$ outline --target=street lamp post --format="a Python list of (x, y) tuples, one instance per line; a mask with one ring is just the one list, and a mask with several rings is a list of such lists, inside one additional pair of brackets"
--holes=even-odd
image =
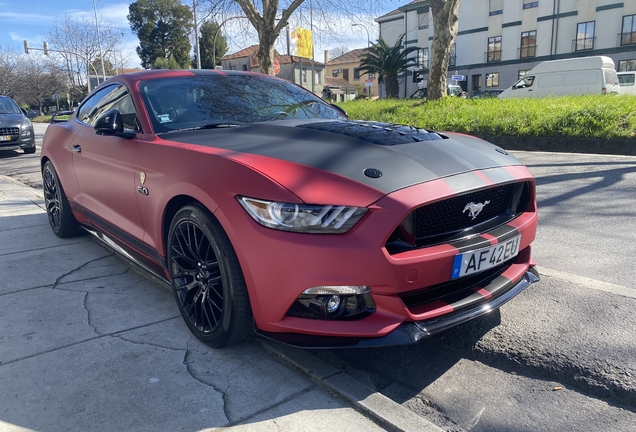
[(193, 13), (194, 27), (195, 49), (197, 68), (197, 69), (201, 69), (200, 50), (198, 31), (197, 17), (196, 0), (193, 0)]
[(105, 69), (103, 56), (101, 42), (101, 37), (99, 32), (98, 19), (96, 9), (96, 0), (93, 0), (95, 17), (95, 21), (99, 50), (101, 63), (103, 78), (104, 82), (106, 79)]
[(355, 23), (351, 25), (353, 26), (351, 27), (358, 26), (364, 28), (367, 34), (368, 48), (370, 45), (370, 41), (369, 32), (367, 28), (363, 24), (359, 23)]

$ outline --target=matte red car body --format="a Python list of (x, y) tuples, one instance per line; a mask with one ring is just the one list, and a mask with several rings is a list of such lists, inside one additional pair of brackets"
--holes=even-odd
[[(455, 195), (459, 192), (443, 178), (411, 186), (388, 194), (330, 172), (275, 158), (171, 141), (151, 133), (139, 134), (132, 139), (96, 135), (93, 130), (73, 120), (55, 126), (47, 134), (41, 156), (43, 161), (52, 160), (69, 201), (80, 205), (72, 208), (78, 222), (95, 225), (96, 219), (87, 217), (87, 211), (104, 220), (99, 228), (142, 254), (169, 278), (166, 268), (166, 242), (170, 203), (183, 197), (200, 202), (216, 216), (234, 246), (246, 281), (256, 328), (268, 333), (299, 333), (325, 336), (380, 337), (389, 334), (404, 322), (425, 320), (452, 312), (448, 304), (434, 302), (408, 309), (398, 295), (448, 281), (458, 248), (445, 244), (390, 255), (384, 246), (390, 234), (410, 212), (426, 203), (438, 201)], [(356, 226), (344, 235), (318, 235), (272, 230), (259, 225), (237, 202), (236, 195), (265, 198), (282, 202), (343, 205), (365, 207), (370, 210)], [(325, 285), (370, 286), (377, 311), (364, 319), (343, 322), (300, 318), (285, 315), (304, 289)], [(513, 282), (534, 266), (530, 250), (538, 226), (533, 177), (523, 165), (458, 173), (483, 188), (497, 184), (497, 173), (504, 171), (516, 180), (530, 182), (532, 200), (524, 213), (507, 224), (521, 233), (520, 253), (502, 276)], [(137, 91), (140, 77), (124, 75), (116, 78), (130, 88), (143, 131), (152, 131), (152, 125)], [(484, 233), (481, 247), (495, 244), (502, 239)], [(187, 71), (158, 72), (154, 76), (185, 76)], [(146, 195), (138, 193), (141, 172), (145, 173)], [(487, 298), (489, 293), (476, 287), (475, 294)], [(81, 144), (82, 153), (73, 153), (72, 144)], [(102, 140), (108, 140), (110, 145), (99, 145)], [(146, 74), (142, 79), (151, 79), (154, 75)], [(61, 141), (66, 145), (51, 145)], [(73, 162), (80, 157), (82, 164)]]

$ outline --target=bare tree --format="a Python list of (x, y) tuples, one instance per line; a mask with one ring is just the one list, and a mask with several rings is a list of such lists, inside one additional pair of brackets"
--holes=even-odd
[(0, 94), (7, 95), (11, 97), (15, 96), (17, 87), (17, 76), (18, 54), (11, 50), (0, 47)]
[(336, 47), (329, 50), (329, 59), (332, 60), (341, 56), (351, 51), (348, 47), (342, 45), (337, 47)]
[[(223, 23), (226, 17), (232, 16), (245, 15), (257, 33), (259, 42), (258, 60), (260, 64), (261, 72), (274, 75), (273, 64), (274, 44), (294, 13), (294, 22), (305, 28), (310, 28), (310, 21), (321, 23), (320, 32), (336, 36), (342, 33), (342, 21), (347, 18), (357, 21), (362, 17), (369, 16), (380, 8), (380, 2), (376, 1), (352, 0), (348, 1), (336, 0), (324, 0), (320, 2), (301, 0), (206, 0), (209, 10), (208, 14), (213, 17), (216, 22)], [(354, 9), (356, 13), (349, 12)]]
[(18, 83), (18, 88), (17, 95), (19, 100), (38, 107), (41, 113), (46, 102), (52, 99), (53, 94), (58, 93), (66, 93), (67, 84), (63, 71), (51, 60), (38, 54), (30, 56), (24, 56), (19, 65), (17, 85)]
[(458, 13), (462, 0), (430, 0), (431, 9), (433, 17), (434, 37), (433, 35), (431, 65), (429, 73), (427, 99), (436, 100), (441, 98), (447, 94), (446, 81), (449, 63), (452, 47), (455, 42), (458, 30)]
[(51, 57), (57, 59), (58, 63), (65, 71), (73, 94), (86, 85), (88, 75), (102, 75), (101, 66), (97, 69), (94, 65), (100, 54), (100, 49), (105, 59), (110, 58), (112, 64), (116, 63), (115, 57), (116, 49), (123, 39), (123, 34), (108, 23), (99, 22), (101, 45), (100, 46), (95, 29), (95, 22), (87, 17), (74, 18), (68, 15), (56, 17), (54, 23), (49, 29), (45, 36), (51, 50)]

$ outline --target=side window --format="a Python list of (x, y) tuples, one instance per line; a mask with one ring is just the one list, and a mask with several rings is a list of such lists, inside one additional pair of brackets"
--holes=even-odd
[(78, 118), (83, 122), (90, 126), (94, 126), (98, 118), (104, 113), (112, 109), (118, 110), (122, 116), (124, 129), (130, 131), (140, 131), (136, 111), (129, 93), (126, 87), (122, 85), (112, 85), (101, 90), (79, 107)]
[(513, 88), (517, 89), (520, 88), (524, 88), (531, 87), (533, 84), (534, 80), (534, 76), (526, 76), (513, 85)]

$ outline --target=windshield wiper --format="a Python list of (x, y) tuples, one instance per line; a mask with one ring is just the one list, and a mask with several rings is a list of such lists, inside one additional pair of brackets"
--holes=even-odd
[(238, 123), (219, 122), (217, 123), (211, 123), (193, 127), (178, 129), (169, 131), (163, 133), (170, 133), (188, 131), (208, 129), (224, 128), (228, 128), (240, 126), (242, 125)]

